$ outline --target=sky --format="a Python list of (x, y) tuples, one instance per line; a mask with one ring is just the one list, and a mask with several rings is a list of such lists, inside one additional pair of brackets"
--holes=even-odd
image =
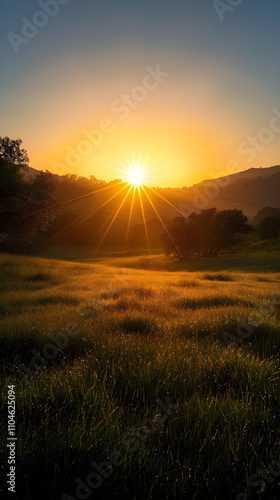
[(152, 170), (150, 180), (154, 185), (175, 187), (190, 186), (205, 179), (229, 174), (233, 165), (236, 170), (279, 164), (280, 113), (279, 85), (280, 79), (280, 32), (279, 28), (280, 0), (227, 0), (220, 2), (209, 0), (47, 0), (36, 1), (10, 0), (1, 2), (0, 13), (1, 44), (0, 49), (1, 66), (0, 107), (1, 111), (0, 136), (21, 138), (30, 158), (30, 166), (60, 174), (73, 173), (88, 177), (92, 175), (107, 181), (122, 177), (126, 166), (143, 163)]

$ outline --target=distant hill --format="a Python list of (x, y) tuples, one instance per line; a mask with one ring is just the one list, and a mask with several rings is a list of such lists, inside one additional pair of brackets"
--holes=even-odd
[(280, 165), (268, 168), (254, 168), (222, 178), (207, 180), (188, 189), (207, 197), (208, 187), (215, 185), (219, 186), (219, 180), (227, 181), (226, 186), (220, 188), (216, 196), (209, 200), (211, 206), (215, 206), (219, 209), (227, 209), (235, 207), (241, 209), (249, 216), (255, 215), (257, 211), (261, 210), (263, 207), (272, 206), (276, 208), (280, 208)]
[[(266, 168), (253, 168), (223, 177), (205, 180), (200, 183), (187, 188), (156, 188), (157, 196), (152, 194), (153, 199), (157, 199), (157, 206), (165, 218), (174, 217), (174, 209), (160, 198), (161, 195), (178, 208), (189, 211), (195, 210), (200, 208), (196, 202), (199, 194), (201, 195), (200, 203), (202, 208), (217, 206), (218, 209), (237, 208), (244, 210), (246, 214), (252, 216), (265, 207), (271, 206), (280, 209), (280, 164)], [(54, 174), (57, 182), (57, 195), (59, 199), (64, 201), (107, 187), (117, 184), (117, 180), (107, 183), (103, 181), (91, 182), (88, 178), (71, 175), (67, 180), (65, 176)], [(73, 202), (78, 212), (86, 211), (90, 197)], [(26, 176), (33, 177), (39, 171), (35, 169), (30, 167)], [(156, 215), (154, 210), (147, 206), (148, 218), (152, 218)], [(113, 194), (109, 189), (96, 197), (101, 198), (105, 200), (107, 193)]]
[(259, 211), (258, 212), (254, 218), (254, 225), (260, 224), (259, 223), (263, 220), (268, 217), (276, 217), (280, 218), (280, 209), (276, 208), (268, 207), (267, 207)]
[[(280, 210), (280, 166), (274, 166), (269, 168), (254, 168), (222, 178), (207, 180), (188, 188), (146, 188), (150, 201), (142, 191), (143, 208), (150, 232), (159, 242), (162, 225), (158, 218), (158, 214), (163, 222), (167, 221), (181, 214), (186, 215), (193, 211), (208, 208), (215, 207), (219, 210), (236, 208), (242, 210), (249, 218), (250, 223), (254, 223), (254, 217), (258, 213), (257, 220), (265, 214), (271, 214), (271, 210)], [(94, 178), (89, 179), (75, 175), (65, 176), (55, 175), (56, 187), (56, 195), (59, 201), (64, 202), (64, 215), (54, 222), (47, 235), (57, 244), (63, 243), (67, 239), (68, 243), (81, 244), (98, 239), (110, 224), (116, 213), (117, 215), (106, 238), (114, 244), (124, 240), (127, 230), (131, 207), (132, 192), (124, 203), (124, 199), (129, 187), (117, 180), (107, 183)], [(135, 198), (130, 228), (131, 238), (140, 241), (143, 230), (143, 217), (141, 205), (137, 194)], [(34, 169), (29, 169), (29, 175), (33, 176), (38, 172)], [(67, 232), (63, 229), (68, 226)]]
[(229, 179), (230, 183), (232, 184), (240, 182), (244, 182), (252, 180), (257, 178), (261, 178), (273, 175), (274, 174), (280, 173), (280, 165), (270, 167), (266, 168), (261, 167), (257, 168), (251, 168), (247, 170), (239, 172), (226, 176), (218, 178), (205, 180), (200, 183), (201, 186), (212, 181), (217, 181), (222, 180)]
[[(28, 180), (34, 178), (39, 172), (40, 171), (36, 169), (29, 166), (27, 170), (25, 171), (23, 171), (23, 177)], [(53, 174), (58, 182), (59, 180), (60, 182), (61, 176), (57, 175), (58, 174)]]

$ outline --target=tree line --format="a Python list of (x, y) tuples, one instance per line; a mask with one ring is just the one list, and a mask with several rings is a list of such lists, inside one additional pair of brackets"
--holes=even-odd
[(7, 137), (0, 137), (0, 232), (2, 241), (6, 237), (21, 239), (28, 241), (34, 241), (41, 233), (45, 231), (56, 217), (59, 209), (57, 202), (54, 196), (54, 176), (49, 172), (40, 172), (35, 176), (31, 178), (27, 176), (29, 161), (26, 149), (21, 148), (22, 141), (20, 139), (12, 140)]
[(234, 209), (218, 211), (216, 208), (211, 208), (192, 213), (187, 217), (176, 217), (167, 225), (167, 232), (163, 233), (163, 238), (165, 245), (167, 255), (183, 260), (189, 260), (195, 258), (212, 257), (230, 249), (239, 243), (241, 235), (247, 234), (254, 229), (247, 222), (247, 218), (241, 210)]
[[(88, 179), (69, 174), (61, 177), (58, 184), (53, 173), (41, 171), (32, 176), (28, 175), (29, 158), (26, 150), (21, 147), (21, 139), (12, 140), (8, 137), (0, 137), (0, 250), (12, 250), (9, 246), (5, 245), (5, 241), (14, 240), (13, 246), (18, 245), (19, 240), (26, 242), (30, 248), (37, 248), (39, 242), (44, 240), (43, 235), (65, 211), (65, 202), (75, 196), (94, 191), (117, 182), (117, 180), (108, 183), (99, 180), (94, 176)], [(254, 229), (248, 222), (246, 215), (240, 210), (234, 209), (218, 211), (215, 207), (191, 213), (188, 217), (176, 217), (167, 224), (167, 230), (161, 235), (167, 255), (183, 260), (206, 257), (212, 257), (229, 251), (237, 245), (243, 238), (254, 230), (256, 236), (261, 239), (279, 238), (280, 228), (280, 216), (269, 216), (260, 221)]]

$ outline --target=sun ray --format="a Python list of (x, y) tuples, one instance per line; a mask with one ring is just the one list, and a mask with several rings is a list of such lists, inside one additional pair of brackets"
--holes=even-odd
[(148, 174), (150, 174), (154, 172), (163, 168), (162, 166), (156, 168), (152, 170), (149, 170), (150, 165), (146, 170), (142, 171), (145, 173), (147, 170)]
[[(143, 166), (143, 170), (144, 169), (147, 162), (149, 158), (150, 154), (148, 152), (148, 154), (142, 165)], [(141, 152), (142, 154), (142, 149)]]
[(167, 228), (158, 212), (146, 190), (144, 186), (142, 186), (142, 188), (147, 198), (155, 212), (163, 227), (171, 240), (176, 247), (177, 249), (178, 247), (175, 241), (170, 233)]
[(118, 183), (115, 183), (109, 186), (107, 186), (103, 188), (97, 189), (99, 190), (92, 191), (83, 195), (78, 196), (67, 201), (66, 203), (73, 202), (71, 201), (76, 201), (78, 200), (86, 197), (97, 193), (103, 191), (107, 190), (118, 185), (123, 184), (123, 181), (119, 181)]
[(129, 216), (127, 228), (125, 240), (125, 248), (127, 247), (127, 243), (129, 232), (132, 216), (133, 209), (134, 205), (134, 201), (135, 197), (136, 186), (133, 186), (133, 191), (131, 204)]
[[(166, 177), (164, 176), (151, 176), (151, 178), (156, 179), (161, 179)], [(156, 184), (157, 188), (158, 186), (159, 185), (154, 182), (155, 181), (151, 181), (149, 176), (146, 178), (150, 181), (148, 182), (151, 183)], [(144, 182), (143, 184), (149, 187), (147, 184), (147, 183)]]
[(130, 168), (134, 167), (133, 166), (130, 161), (126, 155), (124, 155), (126, 160), (127, 161)]
[(29, 212), (29, 215), (36, 213), (43, 210), (56, 208), (62, 205), (64, 206), (70, 203), (97, 193), (103, 191), (110, 189), (124, 183), (124, 181), (120, 181), (117, 183), (115, 183), (109, 186), (104, 187), (97, 190), (91, 191), (88, 193), (75, 197), (71, 198), (68, 200), (51, 205), (47, 207), (45, 207)]
[[(157, 191), (150, 186), (146, 185), (144, 185), (148, 188), (153, 191), (154, 195), (155, 194), (168, 204), (174, 209), (178, 212), (185, 218), (189, 219), (189, 216), (187, 216), (170, 202), (163, 197), (163, 196), (156, 192)], [(210, 233), (204, 228), (197, 223), (196, 221), (192, 220), (193, 225), (194, 224), (201, 230), (206, 234), (212, 238), (216, 239), (216, 237)]]
[[(158, 183), (149, 179), (149, 184), (154, 184), (157, 188), (158, 184)], [(147, 183), (143, 182), (143, 185), (147, 187), (150, 187)], [(158, 178), (158, 176), (153, 176), (153, 178), (156, 177), (154, 178)], [(161, 175), (160, 178), (162, 178)]]
[(143, 149), (142, 147), (139, 154), (138, 167), (141, 163), (142, 165), (142, 169), (143, 167), (143, 165), (141, 161), (142, 154), (143, 150)]
[[(158, 160), (151, 161), (153, 162), (151, 163), (150, 164), (146, 166), (147, 162), (149, 158), (150, 154), (148, 153), (147, 157), (141, 162), (141, 167), (144, 173), (145, 172)], [(141, 151), (141, 156), (142, 154), (142, 149)], [(140, 160), (139, 163), (140, 165)]]
[(166, 203), (171, 206), (174, 210), (181, 214), (184, 218), (186, 218), (186, 214), (185, 214), (179, 209), (170, 202), (165, 198), (161, 195), (153, 188), (152, 187), (145, 184), (145, 188), (146, 187), (152, 191), (155, 194), (159, 197)]
[(134, 151), (132, 151), (133, 163), (134, 167), (136, 165)]
[[(123, 174), (124, 173), (123, 170), (118, 169), (114, 167), (110, 167), (111, 169), (118, 172)], [(128, 171), (129, 173), (129, 170)]]
[[(119, 160), (116, 161), (121, 165), (121, 166), (125, 168), (128, 173), (129, 173), (132, 167), (131, 167), (129, 163), (130, 168), (129, 168), (123, 163)], [(113, 168), (112, 166), (111, 168)], [(123, 174), (123, 171), (122, 172)]]
[(105, 206), (117, 196), (126, 188), (127, 188), (127, 184), (125, 184), (118, 192), (113, 195), (107, 200), (94, 210), (89, 212), (85, 215), (84, 214), (80, 216), (65, 227), (56, 233), (54, 235), (57, 239), (57, 237), (67, 233), (69, 234), (100, 210), (102, 208)]
[[(156, 160), (153, 161), (153, 162), (148, 165), (147, 166), (144, 170), (143, 168), (143, 172), (146, 173), (146, 172), (151, 170), (149, 170), (156, 162)], [(159, 169), (163, 167), (158, 167)]]
[(133, 187), (133, 185), (132, 184), (129, 188), (129, 189), (121, 203), (110, 223), (108, 227), (96, 248), (96, 252), (97, 252), (105, 238), (114, 222), (121, 209), (125, 202), (127, 198)]
[(150, 250), (150, 244), (148, 232), (146, 221), (146, 220), (143, 203), (140, 187), (138, 186), (137, 185), (138, 191), (138, 192), (140, 203), (142, 215), (145, 231), (146, 238), (148, 247), (149, 252)]

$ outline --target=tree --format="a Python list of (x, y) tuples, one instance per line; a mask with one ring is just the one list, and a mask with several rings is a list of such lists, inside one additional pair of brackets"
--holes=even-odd
[(163, 230), (162, 235), (162, 239), (165, 246), (165, 254), (168, 256), (172, 256), (184, 261), (189, 259), (191, 255), (191, 247), (189, 237), (188, 239), (187, 224), (185, 217), (175, 217), (168, 225), (168, 232)]
[(97, 178), (93, 175), (90, 175), (90, 181), (94, 188), (99, 187), (99, 188), (106, 187), (107, 183), (103, 180)]
[(5, 160), (10, 166), (19, 171), (22, 167), (26, 170), (29, 164), (29, 159), (26, 150), (21, 148), (22, 140), (20, 139), (15, 140), (11, 140), (9, 137), (5, 136), (4, 138), (0, 137), (0, 159)]
[(279, 237), (280, 231), (280, 217), (273, 216), (269, 216), (265, 218), (257, 225), (255, 229), (260, 239), (264, 240), (265, 239), (271, 239)]
[(99, 184), (99, 183), (103, 181), (101, 181), (94, 176), (95, 175), (90, 175), (90, 182), (93, 184)]
[(177, 217), (170, 222), (168, 226), (168, 233), (162, 234), (166, 249), (166, 254), (182, 260), (188, 260), (195, 257), (205, 257), (214, 256), (224, 250), (232, 247), (240, 241), (240, 234), (246, 234), (253, 229), (247, 223), (247, 217), (239, 210), (226, 210), (218, 212), (216, 208), (211, 208), (198, 213), (193, 211), (188, 218), (181, 217)]
[(219, 243), (219, 250), (229, 248), (234, 246), (240, 242), (240, 234), (247, 234), (253, 230), (252, 226), (247, 224), (248, 218), (243, 214), (242, 210), (234, 209), (229, 209), (218, 212), (216, 218), (214, 226), (214, 232), (217, 239)]
[(34, 177), (28, 177), (28, 167), (29, 161), (26, 150), (21, 149), (21, 139), (12, 140), (7, 137), (0, 137), (0, 232), (12, 237), (19, 237), (32, 241), (37, 235), (46, 230), (59, 211), (59, 207), (53, 195), (55, 187), (54, 176), (49, 172), (40, 172)]
[(77, 181), (78, 177), (78, 175), (77, 174), (73, 174), (67, 173), (69, 174), (66, 174), (62, 176), (61, 176), (63, 180), (75, 183)]

